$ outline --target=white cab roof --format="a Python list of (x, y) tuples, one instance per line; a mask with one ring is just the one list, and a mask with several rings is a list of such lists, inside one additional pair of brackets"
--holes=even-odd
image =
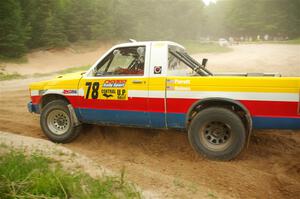
[(179, 47), (185, 49), (183, 46), (177, 43), (169, 41), (139, 41), (135, 42), (131, 42), (119, 44), (114, 46), (113, 48), (126, 47), (131, 46), (153, 44), (168, 45), (178, 46)]

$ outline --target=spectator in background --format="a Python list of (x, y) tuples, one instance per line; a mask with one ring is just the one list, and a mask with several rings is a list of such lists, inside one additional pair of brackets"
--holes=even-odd
[(269, 40), (269, 35), (267, 34), (264, 35), (264, 40), (267, 41)]
[(234, 44), (234, 40), (233, 37), (229, 37), (229, 41), (230, 45)]

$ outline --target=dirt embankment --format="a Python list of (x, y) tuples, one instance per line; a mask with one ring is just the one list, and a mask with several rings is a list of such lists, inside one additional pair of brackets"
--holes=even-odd
[[(251, 139), (249, 147), (235, 161), (224, 162), (209, 161), (195, 154), (189, 145), (186, 133), (172, 130), (168, 131), (113, 127), (87, 126), (77, 140), (64, 146), (87, 156), (99, 164), (114, 171), (119, 171), (122, 167), (126, 168), (128, 178), (146, 190), (156, 190), (161, 194), (156, 197), (165, 198), (279, 198), (298, 198), (300, 194), (300, 131), (257, 131)], [(28, 136), (46, 139), (39, 126), (39, 116), (28, 113), (26, 109), (26, 104), (29, 100), (28, 83), (39, 79), (26, 79), (0, 82), (0, 130)], [(286, 68), (282, 69), (278, 72), (285, 72)], [(274, 54), (274, 58), (280, 54)]]
[(64, 49), (59, 49), (61, 50), (56, 49), (44, 51), (34, 51), (28, 54), (27, 55), (27, 62), (19, 64), (11, 63), (4, 63), (0, 64), (5, 71), (9, 73), (14, 73), (14, 72), (18, 73), (22, 75), (31, 75), (37, 73), (50, 73), (54, 72), (73, 67), (85, 66), (94, 64), (100, 57), (107, 50), (112, 46), (111, 43), (101, 43), (100, 47), (95, 47), (95, 44), (92, 45), (92, 47), (72, 46), (68, 48)]

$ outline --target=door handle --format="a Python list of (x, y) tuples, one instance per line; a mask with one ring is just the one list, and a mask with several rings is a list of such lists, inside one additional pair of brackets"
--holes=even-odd
[(142, 84), (144, 82), (141, 80), (132, 80), (132, 83), (137, 84)]

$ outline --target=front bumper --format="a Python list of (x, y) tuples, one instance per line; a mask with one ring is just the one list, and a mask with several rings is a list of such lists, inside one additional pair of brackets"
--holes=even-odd
[(32, 104), (32, 102), (29, 102), (27, 105), (28, 111), (31, 113), (35, 113), (39, 114), (40, 113), (40, 109), (39, 105), (35, 104)]

